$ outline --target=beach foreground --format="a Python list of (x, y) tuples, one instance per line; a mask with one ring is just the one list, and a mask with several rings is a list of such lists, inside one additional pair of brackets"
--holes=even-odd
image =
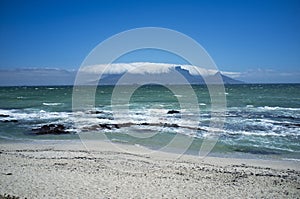
[[(278, 161), (262, 160), (219, 158), (208, 157), (203, 159), (195, 156), (184, 155), (178, 159), (174, 159), (175, 154), (161, 153), (151, 153), (146, 149), (129, 145), (130, 152), (116, 150), (110, 143), (101, 142), (102, 149), (88, 151), (81, 142), (72, 141), (58, 142), (46, 142), (6, 143), (0, 144), (0, 160), (1, 164), (0, 173), (0, 195), (8, 194), (25, 198), (147, 198), (220, 198), (300, 198), (300, 170), (299, 163), (290, 161)], [(145, 150), (145, 154), (141, 155), (140, 150)]]

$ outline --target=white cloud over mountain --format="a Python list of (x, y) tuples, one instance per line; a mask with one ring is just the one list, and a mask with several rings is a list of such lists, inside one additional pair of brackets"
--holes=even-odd
[(177, 66), (181, 66), (181, 68), (188, 70), (189, 70), (190, 74), (194, 75), (198, 75), (201, 74), (202, 76), (206, 76), (213, 75), (218, 72), (217, 70), (207, 69), (190, 65), (168, 64), (170, 63), (161, 63), (139, 62), (135, 62), (133, 63), (113, 63), (108, 65), (104, 64), (88, 66), (81, 68), (81, 72), (91, 73), (98, 74), (121, 74), (127, 72), (133, 74), (156, 74), (167, 73), (169, 72)]
[[(19, 69), (0, 69), (0, 86), (6, 86), (37, 85), (73, 85), (78, 70), (70, 70), (47, 68), (21, 68)], [(200, 74), (203, 76), (208, 76), (213, 75), (219, 71), (215, 70), (207, 69), (204, 68), (187, 65), (163, 63), (136, 62), (134, 63), (114, 63), (109, 66), (104, 64), (100, 65), (95, 65), (82, 67), (80, 71), (96, 79), (99, 74), (122, 74), (126, 72), (133, 74), (163, 74), (168, 73), (173, 70), (177, 65), (184, 69), (188, 70), (191, 75), (196, 75)], [(221, 71), (222, 74), (235, 79), (250, 83), (300, 83), (300, 71), (287, 71), (283, 72), (265, 69), (257, 69), (255, 70), (250, 70), (242, 72)]]

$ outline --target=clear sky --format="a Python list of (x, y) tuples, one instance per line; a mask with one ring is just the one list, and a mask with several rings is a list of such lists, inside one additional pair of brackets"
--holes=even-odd
[[(193, 38), (205, 48), (214, 60), (221, 71), (235, 72), (240, 73), (238, 79), (250, 82), (300, 82), (300, 1), (294, 0), (226, 0), (222, 1), (210, 0), (205, 1), (197, 0), (159, 0), (119, 1), (113, 0), (99, 1), (69, 0), (32, 0), (0, 0), (0, 69), (5, 70), (15, 68), (44, 68), (77, 69), (83, 60), (92, 49), (102, 41), (115, 34), (129, 29), (141, 27), (163, 27), (173, 29), (183, 33)], [(142, 53), (133, 60), (126, 61), (158, 61)]]

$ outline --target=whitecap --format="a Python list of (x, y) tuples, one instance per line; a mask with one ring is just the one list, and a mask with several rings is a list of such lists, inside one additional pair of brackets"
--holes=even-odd
[(262, 107), (258, 107), (259, 109), (268, 110), (286, 110), (295, 111), (299, 111), (300, 109), (300, 108), (293, 108), (281, 107), (277, 106), (273, 107), (269, 106), (266, 106)]
[(261, 137), (270, 136), (282, 137), (291, 136), (298, 136), (298, 134), (293, 132), (279, 133), (277, 133), (273, 131), (270, 132), (266, 131), (255, 131), (257, 132), (253, 131), (226, 131), (226, 134), (231, 135), (237, 135), (254, 136), (263, 136)]
[(0, 115), (10, 115), (12, 111), (8, 110), (6, 110), (0, 109)]
[(31, 120), (48, 119), (56, 119), (69, 118), (70, 114), (66, 112), (49, 112), (42, 110), (37, 111), (25, 112), (18, 110), (13, 109), (11, 110), (0, 110), (0, 114), (7, 115), (11, 116), (9, 117), (10, 119), (23, 120)]
[(300, 159), (290, 158), (282, 158), (282, 160), (293, 161), (300, 162)]
[(183, 96), (181, 95), (173, 95), (178, 98)]
[(42, 103), (43, 105), (48, 106), (55, 106), (62, 105), (62, 103)]

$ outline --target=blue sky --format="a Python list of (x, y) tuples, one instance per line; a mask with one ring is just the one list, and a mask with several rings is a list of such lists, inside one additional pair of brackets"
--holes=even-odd
[[(0, 0), (0, 70), (23, 68), (56, 68), (70, 70), (78, 68), (83, 60), (94, 47), (102, 41), (115, 34), (129, 29), (141, 27), (163, 27), (173, 29), (183, 33), (193, 38), (205, 48), (214, 60), (221, 71), (236, 72), (240, 73), (239, 79), (249, 82), (300, 82), (300, 1), (286, 0), (277, 1), (273, 0), (233, 0), (219, 1), (213, 0), (201, 1), (181, 0), (172, 0), (116, 1), (111, 0), (103, 1), (64, 0), (60, 1), (52, 0), (31, 1), (19, 0)], [(122, 61), (177, 62), (169, 56), (156, 56), (149, 52), (126, 57)]]

